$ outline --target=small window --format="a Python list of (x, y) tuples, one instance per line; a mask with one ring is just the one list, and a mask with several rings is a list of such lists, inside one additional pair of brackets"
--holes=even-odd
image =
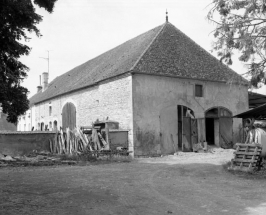
[(52, 106), (49, 106), (49, 116), (53, 115), (52, 114)]
[(203, 97), (203, 86), (201, 85), (196, 84), (195, 87), (195, 97)]

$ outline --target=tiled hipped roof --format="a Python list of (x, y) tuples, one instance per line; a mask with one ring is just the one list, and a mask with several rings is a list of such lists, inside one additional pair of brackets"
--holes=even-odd
[(58, 77), (52, 81), (44, 92), (39, 92), (30, 98), (31, 105), (41, 102), (66, 93), (96, 84), (101, 81), (127, 72), (133, 72), (173, 76), (214, 81), (222, 81), (226, 82), (231, 81), (244, 84), (248, 83), (242, 77), (226, 66), (221, 63), (215, 58), (170, 23), (166, 23), (128, 41), (113, 49), (108, 51), (101, 55), (93, 59), (88, 61), (81, 65)]

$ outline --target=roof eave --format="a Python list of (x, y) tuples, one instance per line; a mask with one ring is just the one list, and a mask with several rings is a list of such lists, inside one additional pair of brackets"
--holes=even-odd
[(95, 86), (99, 85), (100, 83), (111, 79), (116, 78), (120, 76), (124, 75), (128, 73), (131, 73), (131, 69), (130, 71), (127, 71), (123, 73), (119, 74), (115, 76), (109, 77), (96, 82), (92, 84), (81, 87), (68, 91), (61, 93), (56, 95), (39, 101), (34, 103), (32, 103), (32, 106), (39, 104), (43, 102), (48, 101), (55, 98), (66, 95), (67, 94), (79, 91), (85, 89)]
[[(189, 79), (203, 81), (215, 82), (222, 83), (228, 83), (228, 81), (215, 80), (207, 79), (196, 78), (190, 77), (178, 76), (174, 75), (162, 74), (157, 74), (144, 72), (132, 71), (131, 70), (131, 74), (139, 74), (146, 75), (166, 77), (176, 78), (185, 79)], [(248, 86), (248, 84), (244, 83), (241, 85)], [(232, 82), (235, 84), (240, 84), (237, 82)]]

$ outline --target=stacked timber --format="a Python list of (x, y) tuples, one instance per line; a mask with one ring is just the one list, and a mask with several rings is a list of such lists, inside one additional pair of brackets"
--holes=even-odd
[(81, 130), (80, 128), (76, 128), (71, 131), (68, 127), (64, 133), (61, 129), (61, 131), (58, 131), (55, 135), (54, 139), (50, 140), (50, 150), (52, 153), (61, 154), (77, 154), (89, 152), (105, 150), (109, 150), (109, 144), (105, 141), (100, 132), (99, 133), (96, 129), (92, 129), (92, 133), (90, 134), (84, 134)]

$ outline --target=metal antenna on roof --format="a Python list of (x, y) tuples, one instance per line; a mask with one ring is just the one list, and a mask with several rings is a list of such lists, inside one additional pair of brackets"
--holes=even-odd
[(168, 13), (166, 8), (166, 22), (168, 22)]
[(39, 57), (42, 58), (48, 61), (48, 80), (49, 78), (49, 52), (53, 50), (46, 50), (48, 53), (48, 57), (47, 58), (43, 57)]

